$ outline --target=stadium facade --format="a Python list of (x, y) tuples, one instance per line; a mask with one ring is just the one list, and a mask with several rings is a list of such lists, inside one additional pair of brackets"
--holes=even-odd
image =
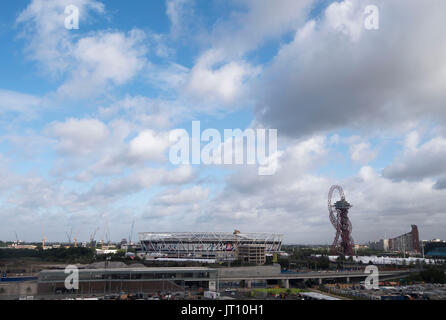
[(155, 258), (200, 259), (214, 259), (218, 261), (228, 261), (237, 259), (238, 247), (241, 246), (251, 245), (264, 246), (266, 255), (270, 254), (279, 253), (281, 249), (283, 238), (283, 234), (266, 233), (212, 232), (144, 232), (138, 234), (142, 249), (147, 256)]

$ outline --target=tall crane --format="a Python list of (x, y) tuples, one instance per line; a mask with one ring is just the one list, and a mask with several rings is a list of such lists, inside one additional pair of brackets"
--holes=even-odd
[(131, 227), (129, 238), (129, 245), (133, 244), (132, 243), (132, 238), (133, 234), (134, 226), (135, 221), (133, 221)]
[(104, 226), (104, 230), (102, 234), (100, 242), (100, 247), (102, 251), (103, 249), (104, 237), (106, 232), (106, 228)]
[(44, 234), (44, 227), (42, 222), (42, 249), (45, 250), (45, 244), (46, 238)]
[(99, 229), (99, 227), (97, 227), (94, 231), (90, 238), (90, 247), (93, 247), (94, 243), (94, 239), (96, 234)]
[(108, 248), (110, 245), (109, 228), (108, 220), (106, 216), (105, 215), (104, 231), (102, 235), (101, 242), (101, 249), (103, 249), (104, 240), (106, 240), (107, 246)]
[(81, 228), (77, 227), (73, 230), (75, 230), (74, 233), (74, 237), (73, 239), (74, 243), (74, 247), (77, 248), (77, 238), (79, 237), (79, 233), (80, 229)]
[(76, 249), (77, 245), (77, 238), (79, 233), (79, 229), (76, 233), (75, 231), (75, 235), (73, 239), (74, 241), (74, 246)]
[(20, 240), (19, 239), (16, 231), (14, 231), (15, 233), (16, 241), (18, 245), (20, 242)]
[(107, 242), (107, 246), (110, 247), (111, 243), (110, 236), (109, 228), (107, 226), (107, 230), (105, 235), (106, 237)]
[(69, 244), (71, 244), (71, 240), (73, 229), (71, 226), (70, 231), (71, 232), (66, 232), (66, 233), (68, 240)]

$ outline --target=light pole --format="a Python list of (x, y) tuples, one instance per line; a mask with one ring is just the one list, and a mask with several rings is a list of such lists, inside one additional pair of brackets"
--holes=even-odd
[(425, 257), (424, 252), (424, 243), (422, 240), (421, 244), (422, 250), (422, 255), (423, 261)]

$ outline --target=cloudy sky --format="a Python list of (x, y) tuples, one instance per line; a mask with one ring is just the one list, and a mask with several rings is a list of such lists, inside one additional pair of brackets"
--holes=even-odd
[[(17, 0), (0, 2), (0, 239), (13, 241), (15, 230), (24, 241), (40, 240), (43, 230), (48, 242), (66, 240), (66, 232), (72, 228), (79, 241), (86, 241), (97, 227), (97, 239), (103, 238), (107, 229), (114, 242), (128, 236), (133, 220), (137, 231), (211, 231), (276, 232), (285, 233), (285, 243), (331, 243), (335, 232), (328, 219), (327, 194), (331, 184), (341, 184), (352, 207), (350, 214), (355, 242), (362, 243), (407, 232), (412, 224), (419, 225), (421, 239), (446, 238), (446, 40), (445, 36), (446, 4), (444, 0), (352, 0), (339, 1), (313, 0), (165, 0), (148, 1), (94, 0)], [(180, 127), (190, 131), (193, 120), (200, 120), (202, 129), (270, 128), (278, 130), (278, 171), (272, 176), (259, 176), (255, 166), (172, 165), (169, 160), (169, 132)], [(74, 4), (79, 10), (79, 29), (65, 29), (65, 7)], [(364, 24), (368, 4), (379, 7), (379, 29), (367, 30)]]

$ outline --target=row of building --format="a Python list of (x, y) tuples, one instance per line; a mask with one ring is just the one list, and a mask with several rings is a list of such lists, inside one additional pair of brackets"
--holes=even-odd
[(446, 256), (446, 242), (439, 239), (436, 239), (428, 241), (420, 241), (418, 228), (415, 224), (411, 226), (411, 231), (402, 235), (398, 236), (394, 238), (384, 239), (374, 242), (369, 242), (367, 245), (368, 248), (381, 251), (390, 252), (399, 252), (421, 254), (421, 253), (427, 256)]
[(411, 231), (402, 235), (392, 238), (386, 239), (382, 239), (376, 242), (370, 242), (367, 246), (372, 249), (389, 252), (402, 252), (421, 253), (421, 249), (419, 237), (419, 233), (417, 225), (411, 225)]

